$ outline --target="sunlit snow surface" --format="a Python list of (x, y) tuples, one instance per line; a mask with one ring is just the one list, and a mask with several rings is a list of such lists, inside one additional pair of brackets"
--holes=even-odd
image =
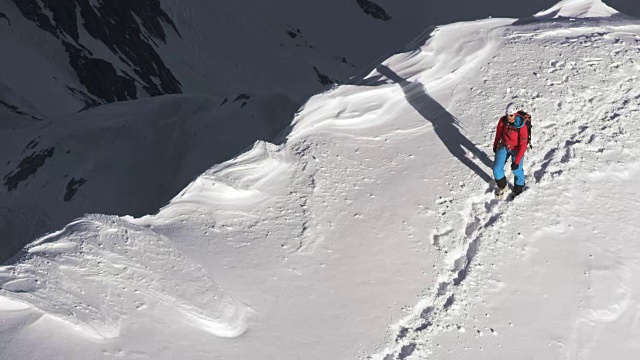
[[(291, 133), (282, 145), (259, 142), (243, 154), (202, 174), (156, 214), (138, 218), (91, 215), (31, 244), (9, 264), (0, 269), (2, 321), (1, 357), (104, 357), (151, 358), (460, 359), (533, 358), (600, 359), (616, 348), (616, 358), (635, 358), (640, 327), (640, 248), (636, 221), (640, 146), (637, 140), (640, 91), (636, 76), (640, 57), (640, 21), (617, 16), (598, 1), (563, 1), (541, 20), (491, 19), (443, 26), (428, 32), (406, 51), (389, 58), (366, 77), (311, 98), (296, 115)], [(524, 156), (528, 190), (512, 202), (494, 200), (489, 180), (493, 131), (506, 103), (516, 99), (534, 116), (533, 148)]]

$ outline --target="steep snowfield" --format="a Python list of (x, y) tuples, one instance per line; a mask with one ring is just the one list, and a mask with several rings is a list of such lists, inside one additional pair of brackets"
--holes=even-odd
[[(0, 249), (0, 263), (30, 241), (89, 213), (139, 216), (155, 212), (210, 166), (230, 159), (258, 140), (274, 141), (275, 135), (287, 128), (294, 113), (308, 97), (360, 71), (377, 58), (385, 57), (423, 28), (425, 4), (419, 0), (387, 4), (380, 11), (373, 2), (332, 0), (301, 6), (299, 1), (287, 0), (275, 4), (255, 0), (224, 2), (169, 0), (143, 0), (122, 3), (87, 1), (0, 0), (0, 48), (5, 56), (0, 57), (0, 172), (3, 184), (0, 188), (0, 233), (8, 239)], [(96, 104), (182, 91), (186, 96), (85, 111)]]
[(138, 216), (156, 212), (190, 182), (213, 165), (224, 161), (252, 146), (257, 139), (272, 141), (290, 123), (289, 116), (298, 108), (294, 101), (281, 94), (250, 96), (245, 94), (231, 98), (185, 95), (173, 95), (112, 104), (85, 111), (54, 123), (48, 122), (9, 132), (0, 132), (0, 141), (9, 149), (1, 154), (4, 191), (0, 192), (0, 230), (5, 239), (0, 250), (0, 259), (5, 260), (34, 238), (63, 226), (88, 212), (111, 214), (128, 214)]
[[(290, 133), (280, 145), (260, 141), (240, 156), (209, 168), (156, 214), (141, 217), (89, 215), (29, 245), (0, 271), (0, 353), (2, 358), (306, 358), (453, 359), (538, 358), (598, 359), (615, 351), (616, 358), (634, 358), (639, 333), (640, 291), (636, 214), (640, 147), (637, 141), (640, 91), (637, 81), (640, 53), (640, 22), (616, 14), (598, 1), (573, 0), (538, 14), (538, 20), (490, 19), (442, 26), (416, 40), (405, 51), (386, 60), (367, 76), (312, 98), (296, 113)], [(516, 98), (534, 115), (533, 148), (525, 156), (527, 190), (512, 203), (493, 199), (490, 168), (493, 131), (506, 103)], [(118, 113), (115, 107), (101, 110), (106, 118)], [(197, 102), (183, 114), (196, 113)]]

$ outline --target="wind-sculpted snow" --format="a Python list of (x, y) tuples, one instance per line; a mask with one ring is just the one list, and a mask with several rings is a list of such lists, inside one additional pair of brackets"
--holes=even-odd
[(609, 16), (620, 14), (616, 10), (608, 6), (604, 3), (600, 1), (586, 0), (563, 0), (554, 6), (544, 11), (538, 13), (533, 16), (541, 20), (547, 20), (550, 18), (565, 17), (582, 18), (611, 17)]
[[(285, 141), (257, 142), (239, 157), (212, 164), (157, 213), (139, 218), (88, 216), (26, 248), (9, 266), (3, 267), (0, 334), (13, 341), (1, 342), (0, 355), (17, 358), (36, 343), (36, 353), (62, 357), (234, 358), (322, 359), (363, 358), (392, 360), (521, 358), (523, 354), (538, 358), (606, 358), (613, 347), (625, 358), (635, 357), (640, 289), (635, 274), (640, 273), (637, 215), (638, 175), (640, 92), (636, 79), (640, 27), (635, 20), (618, 16), (601, 18), (602, 2), (565, 1), (540, 18), (492, 19), (449, 25), (425, 32), (401, 53), (373, 67), (367, 76), (313, 97), (297, 113)], [(509, 101), (521, 102), (533, 116), (533, 148), (525, 153), (526, 190), (514, 200), (497, 201), (493, 194), (491, 149), (497, 121)], [(214, 104), (232, 114), (252, 108), (258, 97), (243, 91), (216, 98)], [(59, 319), (110, 341), (80, 342), (63, 326), (54, 331), (49, 318)], [(168, 102), (153, 114), (176, 111), (203, 119), (199, 103)], [(44, 138), (31, 137), (19, 150), (50, 146)], [(95, 181), (89, 177), (68, 204), (72, 206)], [(27, 214), (6, 211), (28, 224)], [(248, 331), (229, 342), (220, 336), (239, 335), (244, 328)], [(110, 114), (89, 111), (106, 122)], [(34, 189), (25, 182), (15, 190)], [(222, 139), (210, 134), (203, 142)], [(36, 312), (49, 314), (34, 321)]]
[(31, 226), (25, 223), (20, 228), (13, 219), (1, 220), (5, 214), (0, 211), (0, 233), (11, 239), (0, 251), (0, 260), (4, 260), (14, 254), (26, 243), (33, 240), (33, 230), (42, 231), (38, 236), (61, 227), (86, 213), (101, 213), (138, 216), (156, 212), (195, 178), (214, 165), (228, 160), (258, 140), (273, 141), (290, 123), (289, 116), (298, 108), (294, 101), (280, 94), (232, 94), (239, 101), (223, 103), (221, 98), (178, 95), (121, 103), (84, 111), (54, 126), (48, 123), (36, 130), (26, 129), (16, 137), (0, 133), (1, 141), (7, 150), (0, 153), (1, 185), (7, 191), (0, 193), (0, 203), (10, 204), (15, 210), (30, 214), (34, 222), (48, 224), (44, 229)]
[[(393, 102), (386, 101), (389, 90), (382, 87), (368, 89), (364, 91), (356, 87), (342, 86), (334, 90), (330, 98), (321, 95), (311, 98), (304, 106), (304, 116), (297, 116), (293, 122), (294, 127), (288, 138), (293, 141), (315, 133), (338, 131), (343, 131), (347, 133), (351, 131), (355, 132), (360, 130), (373, 129), (378, 133), (379, 126), (391, 122), (392, 116), (381, 116), (392, 111)], [(331, 108), (330, 112), (326, 111), (327, 105)]]
[(275, 145), (260, 141), (250, 150), (229, 161), (212, 168), (200, 176), (180, 193), (170, 204), (161, 211), (160, 218), (176, 216), (168, 214), (185, 208), (186, 214), (193, 209), (203, 206), (213, 210), (221, 207), (240, 208), (253, 206), (275, 195), (272, 191), (279, 186), (276, 183), (288, 178), (293, 170), (293, 163), (285, 159), (282, 149)]
[(201, 267), (187, 259), (163, 237), (146, 228), (137, 226), (116, 217), (92, 216), (72, 223), (59, 232), (47, 236), (29, 245), (11, 264), (0, 268), (0, 296), (19, 301), (39, 309), (46, 315), (55, 317), (81, 330), (85, 334), (102, 340), (119, 336), (121, 321), (131, 317), (135, 319), (135, 313), (157, 312), (160, 306), (168, 306), (184, 316), (184, 321), (220, 337), (237, 337), (245, 331), (247, 317), (252, 313), (250, 308), (232, 298), (211, 281)]

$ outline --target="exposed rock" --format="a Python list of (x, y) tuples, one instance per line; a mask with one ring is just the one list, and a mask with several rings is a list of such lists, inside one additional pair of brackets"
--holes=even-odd
[(21, 160), (17, 169), (4, 176), (4, 183), (9, 192), (15, 190), (20, 183), (36, 173), (40, 167), (44, 165), (47, 158), (51, 158), (54, 154), (55, 147), (44, 149), (39, 152), (35, 152)]
[(380, 6), (373, 2), (369, 0), (356, 0), (361, 9), (367, 14), (371, 16), (376, 19), (387, 21), (391, 20), (391, 16)]
[(0, 106), (6, 107), (7, 108), (11, 111), (19, 115), (27, 116), (33, 119), (39, 121), (44, 120), (36, 116), (32, 115), (29, 114), (20, 110), (21, 109), (14, 105), (12, 105), (2, 100), (0, 100)]
[(14, 0), (14, 2), (25, 18), (35, 23), (39, 27), (48, 32), (52, 34), (57, 35), (56, 27), (52, 23), (48, 16), (44, 14), (37, 0)]
[(10, 19), (6, 16), (6, 14), (2, 12), (0, 12), (0, 13), (0, 20), (3, 19), (5, 19), (7, 22), (10, 27), (11, 25)]
[(93, 107), (100, 105), (101, 103), (90, 95), (83, 91), (73, 87), (67, 85), (67, 90), (78, 98), (79, 98), (84, 102), (85, 106), (77, 112), (80, 112)]
[(250, 96), (248, 94), (242, 93), (241, 93), (232, 101), (235, 102), (242, 100), (246, 100), (250, 99)]
[[(174, 23), (161, 8), (159, 0), (119, 0), (101, 1), (95, 7), (87, 0), (13, 0), (25, 17), (62, 41), (69, 56), (70, 63), (78, 75), (80, 81), (87, 89), (89, 93), (103, 102), (112, 102), (137, 98), (136, 87), (137, 80), (123, 70), (118, 71), (114, 65), (103, 59), (96, 58), (88, 49), (79, 42), (79, 22), (92, 37), (100, 41), (125, 63), (138, 76), (145, 91), (151, 96), (182, 93), (181, 84), (166, 66), (152, 45), (159, 41), (166, 42), (166, 35), (161, 22), (168, 23), (179, 36), (179, 33)], [(82, 99), (87, 106), (91, 105), (83, 95)], [(51, 20), (47, 14), (51, 14)]]
[(417, 346), (416, 343), (411, 342), (411, 343), (404, 345), (401, 349), (399, 354), (398, 355), (397, 359), (399, 360), (403, 360), (411, 356), (415, 350)]
[(233, 100), (234, 103), (238, 101), (242, 101), (240, 108), (244, 108), (247, 104), (247, 100), (251, 99), (250, 98), (249, 94), (241, 93)]
[(135, 80), (132, 78), (119, 75), (112, 64), (102, 59), (88, 57), (82, 50), (67, 42), (63, 42), (69, 56), (70, 64), (76, 72), (80, 81), (87, 89), (90, 93), (99, 98), (108, 102), (123, 101), (137, 98)]
[(331, 85), (335, 83), (336, 83), (336, 81), (332, 79), (327, 75), (324, 74), (319, 71), (317, 67), (314, 66), (314, 71), (316, 72), (319, 82), (323, 85)]
[(345, 58), (347, 57), (337, 57), (339, 58), (335, 58), (339, 61), (345, 64), (347, 64), (355, 68), (356, 66), (352, 63)]
[(25, 148), (22, 153), (26, 152), (28, 150), (32, 150), (39, 145), (39, 140), (40, 136), (36, 137), (38, 138), (33, 139), (29, 142)]
[(64, 197), (64, 201), (68, 202), (68, 201), (72, 200), (73, 197), (76, 193), (79, 188), (87, 182), (87, 180), (83, 178), (76, 180), (73, 177), (69, 182), (66, 187), (66, 191)]

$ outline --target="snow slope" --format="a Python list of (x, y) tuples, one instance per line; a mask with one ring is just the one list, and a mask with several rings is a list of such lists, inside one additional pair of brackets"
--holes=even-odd
[[(229, 96), (235, 93), (282, 93), (301, 103), (309, 96), (327, 87), (333, 81), (346, 79), (356, 70), (389, 53), (421, 29), (420, 18), (426, 7), (421, 1), (412, 0), (399, 4), (386, 4), (378, 18), (365, 12), (356, 1), (347, 2), (335, 0), (300, 5), (297, 1), (288, 0), (275, 3), (249, 0), (214, 3), (209, 1), (157, 0), (142, 0), (131, 2), (1, 0), (0, 5), (0, 46), (7, 55), (0, 58), (0, 85), (9, 88), (13, 97), (25, 98), (45, 118), (55, 120), (86, 107), (111, 102), (177, 93)], [(20, 103), (14, 103), (0, 91), (1, 100), (21, 109)], [(31, 114), (28, 108), (20, 111)]]
[[(614, 15), (598, 1), (563, 1), (555, 9), (562, 17), (523, 22), (516, 19), (490, 19), (442, 26), (418, 39), (363, 78), (313, 97), (297, 112), (290, 132), (281, 144), (258, 142), (244, 154), (208, 169), (156, 214), (138, 218), (90, 215), (32, 243), (0, 271), (1, 357), (58, 358), (366, 358), (396, 359), (601, 358), (615, 349), (616, 358), (632, 358), (637, 350), (638, 280), (637, 209), (635, 176), (640, 169), (637, 140), (640, 91), (637, 83), (640, 31), (639, 21)], [(513, 202), (495, 201), (490, 173), (492, 135), (505, 103), (514, 100), (524, 103), (534, 118), (533, 148), (525, 157), (528, 190)]]
[[(218, 4), (197, 1), (167, 0), (160, 2), (142, 0), (123, 8), (119, 21), (114, 21), (112, 3), (78, 2), (74, 3), (0, 0), (0, 48), (7, 49), (8, 56), (0, 57), (0, 119), (0, 172), (5, 183), (0, 189), (0, 198), (5, 205), (0, 213), (0, 233), (7, 234), (9, 245), (0, 250), (0, 262), (13, 254), (28, 241), (54, 230), (86, 213), (103, 213), (138, 216), (154, 212), (209, 166), (227, 160), (258, 139), (267, 140), (290, 123), (289, 116), (255, 118), (255, 125), (242, 121), (250, 129), (271, 121), (267, 131), (246, 132), (243, 141), (225, 148), (216, 144), (216, 153), (226, 155), (200, 161), (196, 167), (158, 167), (147, 148), (139, 149), (144, 155), (130, 156), (137, 151), (132, 147), (126, 156), (103, 147), (92, 149), (93, 141), (75, 141), (71, 147), (68, 142), (84, 130), (76, 124), (91, 118), (95, 113), (77, 114), (78, 110), (105, 101), (127, 100), (133, 90), (124, 85), (135, 79), (135, 98), (179, 91), (197, 97), (210, 96), (212, 101), (245, 103), (246, 98), (276, 99), (274, 103), (261, 105), (268, 109), (291, 103), (283, 108), (293, 113), (306, 98), (334, 80), (344, 80), (353, 74), (366, 75), (372, 61), (391, 52), (428, 24), (500, 14), (519, 14), (551, 4), (551, 0), (541, 0), (525, 4), (503, 1), (480, 4), (466, 0), (435, 9), (420, 1), (381, 3), (383, 11), (392, 19), (380, 18), (362, 10), (373, 3), (335, 1), (301, 5), (296, 1), (282, 1), (277, 4), (249, 1)], [(129, 134), (124, 148), (156, 138), (171, 144), (189, 143), (170, 133), (171, 128), (148, 127), (147, 117), (159, 114), (150, 109), (165, 102), (158, 99), (158, 105), (146, 105), (128, 115), (127, 123), (140, 129)], [(21, 164), (38, 164), (19, 177), (28, 189), (5, 182), (19, 171)], [(102, 127), (103, 145), (123, 141), (106, 137), (120, 135), (119, 130)], [(166, 172), (175, 174), (174, 178), (157, 181), (157, 187), (146, 187), (148, 175), (158, 176)], [(162, 142), (156, 142), (154, 152), (190, 152), (181, 145), (162, 149)], [(43, 16), (34, 22), (27, 18), (18, 3)], [(187, 119), (182, 128), (187, 134), (200, 127), (199, 122), (194, 120), (193, 130)], [(59, 159), (63, 147), (72, 154), (62, 164), (49, 158)], [(64, 6), (76, 6), (76, 18), (64, 11)], [(32, 147), (42, 132), (48, 140)], [(75, 50), (83, 61), (70, 61)], [(225, 127), (208, 132), (219, 134), (230, 129)], [(589, 4), (582, 2), (578, 6), (590, 11)], [(95, 29), (104, 29), (109, 36), (102, 36)], [(122, 35), (123, 29), (129, 29), (130, 37)], [(98, 12), (89, 17), (88, 7)], [(213, 123), (225, 123), (225, 119), (215, 119)], [(115, 126), (122, 123), (104, 121)], [(139, 13), (146, 13), (143, 22)]]
[(33, 239), (63, 226), (86, 213), (125, 214), (140, 216), (155, 212), (200, 174), (215, 164), (222, 162), (251, 147), (256, 140), (274, 141), (279, 133), (289, 125), (289, 117), (297, 108), (297, 103), (281, 94), (251, 96), (242, 94), (232, 98), (219, 98), (207, 96), (175, 95), (111, 104), (88, 110), (53, 123), (46, 121), (38, 125), (8, 132), (0, 132), (0, 141), (9, 149), (0, 155), (4, 191), (0, 192), (0, 232), (4, 239), (0, 254), (0, 259), (4, 261)]
[(539, 12), (534, 16), (540, 19), (556, 18), (561, 17), (595, 18), (598, 17), (610, 17), (618, 14), (618, 11), (606, 5), (604, 2), (588, 0), (576, 1), (578, 0), (563, 0), (554, 6), (544, 11)]
[[(383, 4), (382, 11), (363, 11), (377, 8), (369, 1), (326, 1), (317, 4), (286, 0), (274, 4), (262, 1), (238, 1), (215, 4), (208, 1), (142, 0), (113, 8), (113, 2), (0, 0), (0, 46), (7, 55), (0, 57), (0, 171), (4, 186), (0, 187), (0, 232), (7, 239), (0, 251), (0, 262), (17, 252), (27, 242), (59, 228), (88, 212), (138, 216), (155, 212), (208, 167), (231, 158), (257, 140), (272, 141), (279, 130), (286, 130), (295, 111), (309, 96), (366, 68), (375, 58), (384, 58), (444, 10), (426, 12), (422, 0)], [(188, 96), (145, 101), (94, 111), (85, 111), (96, 104), (182, 91)], [(237, 126), (230, 125), (237, 116)]]

